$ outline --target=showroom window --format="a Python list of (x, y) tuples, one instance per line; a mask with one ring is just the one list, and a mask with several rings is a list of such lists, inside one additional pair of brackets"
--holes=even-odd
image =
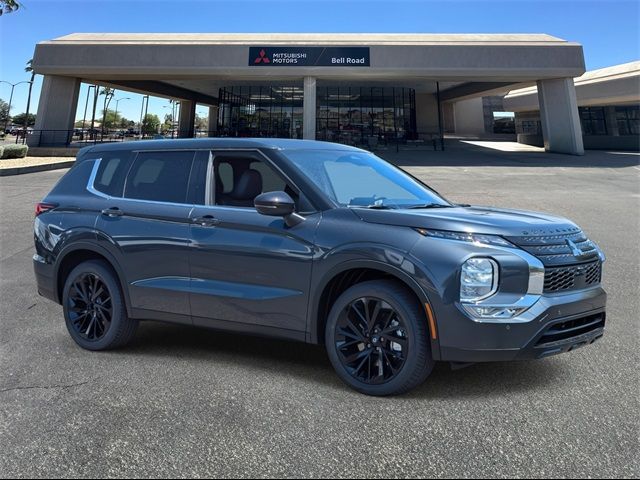
[(583, 135), (607, 135), (607, 129), (605, 117), (604, 107), (580, 107), (579, 111)]
[(417, 138), (415, 108), (415, 93), (413, 89), (393, 87), (382, 87), (322, 86), (317, 88), (317, 104), (316, 139), (354, 145), (370, 145), (372, 138), (380, 141), (397, 140), (412, 140)]
[(635, 106), (623, 106), (615, 107), (616, 119), (618, 126), (619, 135), (640, 135), (640, 106)]

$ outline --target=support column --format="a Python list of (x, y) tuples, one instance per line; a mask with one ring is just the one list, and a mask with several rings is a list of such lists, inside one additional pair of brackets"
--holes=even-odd
[(565, 153), (576, 155), (584, 155), (584, 150), (581, 127), (578, 111), (575, 87), (572, 77), (558, 79), (542, 80), (537, 82), (539, 105), (545, 150), (549, 152)]
[(196, 103), (192, 101), (184, 100), (180, 100), (180, 107), (178, 123), (178, 138), (192, 138), (195, 134), (195, 125)]
[(316, 77), (305, 77), (304, 82), (303, 118), (303, 138), (309, 140), (316, 140)]
[(27, 145), (32, 146), (53, 146), (66, 147), (71, 141), (73, 132), (80, 86), (81, 82), (79, 78), (51, 75), (45, 75), (43, 81), (37, 113), (36, 122), (33, 135), (27, 135)]

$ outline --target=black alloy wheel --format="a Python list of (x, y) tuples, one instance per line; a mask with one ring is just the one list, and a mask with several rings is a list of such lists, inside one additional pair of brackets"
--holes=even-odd
[(77, 334), (88, 341), (96, 341), (104, 337), (111, 325), (113, 312), (111, 295), (107, 286), (99, 276), (93, 273), (82, 273), (71, 283), (71, 290), (67, 298), (69, 317), (72, 325)]
[(347, 384), (361, 393), (378, 396), (396, 395), (404, 393), (421, 384), (431, 372), (434, 366), (425, 310), (414, 293), (403, 284), (393, 279), (385, 279), (359, 283), (347, 289), (335, 300), (328, 315), (325, 333), (325, 344), (329, 358), (339, 377)]
[(335, 346), (343, 364), (349, 373), (356, 379), (366, 384), (380, 384), (389, 380), (401, 371), (406, 361), (408, 350), (407, 331), (402, 318), (388, 303), (381, 299), (369, 297), (360, 297), (348, 305), (342, 312), (338, 320), (338, 327), (335, 338)]
[(75, 267), (69, 274), (65, 282), (62, 301), (67, 328), (71, 336), (78, 345), (89, 350), (104, 350), (116, 348), (124, 345), (132, 339), (138, 326), (138, 321), (127, 316), (126, 308), (119, 281), (113, 269), (107, 262), (100, 260), (91, 260), (82, 263)]

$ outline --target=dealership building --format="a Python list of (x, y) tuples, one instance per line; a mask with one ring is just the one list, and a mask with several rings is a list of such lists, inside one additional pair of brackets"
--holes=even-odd
[(213, 136), (250, 136), (318, 139), (353, 144), (382, 141), (425, 142), (451, 130), (464, 130), (466, 121), (465, 105), (481, 99), (528, 87), (535, 93), (541, 141), (547, 151), (581, 155), (584, 149), (574, 78), (586, 73), (582, 45), (541, 34), (467, 34), (445, 35), (419, 34), (74, 34), (37, 44), (32, 65), (36, 73), (44, 75), (34, 134), (28, 140), (34, 146), (68, 146), (67, 132), (73, 131), (81, 82), (180, 101), (179, 134), (184, 137), (194, 136), (196, 104), (209, 107), (209, 134)]
[[(574, 80), (580, 121), (582, 130), (584, 147), (589, 149), (640, 150), (640, 61), (628, 63), (587, 72)], [(544, 143), (539, 94), (533, 86), (509, 92), (503, 100), (503, 108), (515, 113), (515, 126), (519, 142), (539, 146)]]

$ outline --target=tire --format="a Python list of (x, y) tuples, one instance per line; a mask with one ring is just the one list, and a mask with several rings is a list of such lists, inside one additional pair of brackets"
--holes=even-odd
[(66, 325), (70, 335), (79, 346), (85, 349), (95, 351), (114, 349), (126, 345), (134, 336), (138, 325), (138, 321), (127, 316), (126, 308), (118, 279), (108, 263), (100, 260), (92, 260), (81, 263), (72, 270), (66, 279), (63, 292), (63, 309)]
[(328, 317), (325, 333), (325, 342), (329, 358), (338, 375), (345, 383), (363, 394), (375, 396), (400, 395), (422, 384), (432, 371), (435, 363), (432, 357), (425, 312), (411, 291), (398, 282), (391, 280), (377, 280), (356, 284), (344, 292), (334, 303)]

